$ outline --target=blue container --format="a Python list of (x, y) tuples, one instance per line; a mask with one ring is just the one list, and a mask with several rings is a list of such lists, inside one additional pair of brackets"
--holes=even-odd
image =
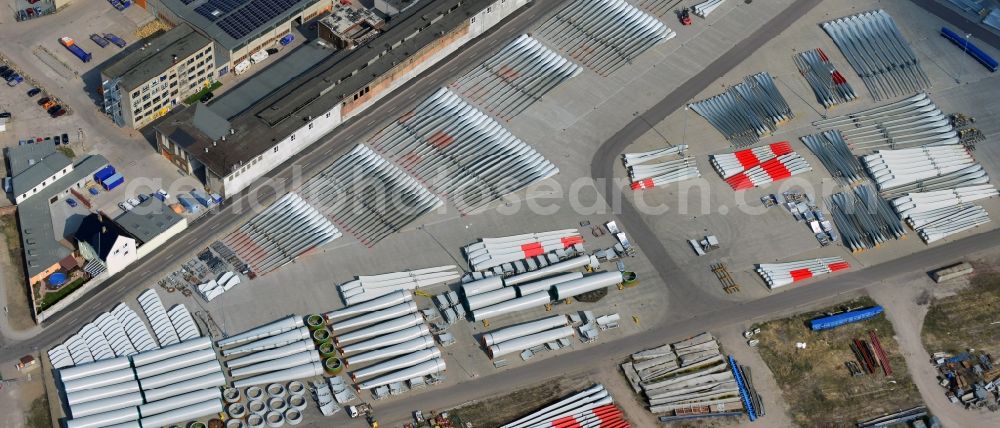
[(108, 165), (95, 173), (93, 177), (95, 181), (102, 182), (109, 177), (113, 176), (116, 172), (115, 168), (111, 165)]
[(883, 312), (883, 308), (880, 305), (871, 307), (818, 318), (810, 320), (810, 327), (812, 331), (817, 331), (835, 328), (847, 324), (864, 320), (875, 316)]
[(989, 55), (963, 37), (947, 28), (943, 27), (941, 29), (941, 35), (965, 50), (968, 54), (985, 66), (992, 72), (996, 71), (998, 67), (998, 62)]
[(210, 207), (210, 202), (207, 196), (200, 192), (196, 191), (192, 191), (191, 194), (200, 204), (206, 207)]
[(112, 190), (125, 182), (124, 178), (121, 174), (117, 173), (109, 177), (101, 182), (102, 186), (107, 191)]
[(197, 212), (200, 208), (195, 202), (188, 198), (182, 196), (178, 196), (178, 201), (185, 209), (189, 213), (193, 213)]
[(48, 277), (48, 281), (49, 285), (53, 288), (57, 288), (65, 284), (67, 277), (65, 273), (57, 272), (52, 274)]

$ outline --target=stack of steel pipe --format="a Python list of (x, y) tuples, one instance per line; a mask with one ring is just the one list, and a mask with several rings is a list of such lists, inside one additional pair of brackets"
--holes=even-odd
[(924, 146), (952, 145), (960, 143), (960, 137), (948, 117), (937, 108), (924, 93), (905, 100), (850, 115), (813, 122), (818, 126), (825, 129), (839, 129), (851, 148), (858, 151), (865, 151), (883, 148), (893, 149)]
[(340, 237), (341, 233), (322, 213), (295, 193), (290, 192), (221, 240), (230, 249), (257, 275), (262, 275), (292, 261), (302, 254), (318, 246), (324, 245)]
[(347, 232), (358, 238), (363, 244), (371, 246), (393, 233), (397, 232), (426, 213), (442, 205), (442, 201), (417, 181), (367, 147), (359, 144), (350, 152), (342, 156), (317, 175), (305, 183), (298, 191), (302, 198)]
[(388, 358), (395, 357), (408, 354), (426, 349), (434, 348), (436, 344), (433, 337), (429, 334), (425, 334), (412, 339), (390, 345), (388, 341), (386, 345), (369, 351), (348, 356), (343, 363), (348, 366), (356, 366), (361, 364), (374, 362)]
[(339, 285), (338, 289), (346, 304), (351, 305), (394, 293), (403, 290), (411, 291), (415, 289), (450, 282), (458, 279), (460, 275), (457, 271), (457, 265), (443, 266), (368, 276), (359, 276), (354, 280)]
[(795, 152), (791, 152), (763, 162), (759, 165), (755, 166), (726, 179), (726, 182), (735, 190), (743, 190), (755, 187), (766, 185), (773, 182), (783, 180), (792, 176), (807, 172), (812, 170), (810, 164), (803, 158)]
[(830, 257), (783, 263), (759, 264), (754, 268), (771, 289), (777, 288), (817, 276), (848, 269), (850, 264), (840, 257)]
[(654, 17), (642, 11), (623, 0), (575, 0), (570, 2), (538, 28), (536, 34), (548, 40), (555, 46), (579, 62), (603, 76), (609, 75), (628, 63), (653, 46), (674, 37), (676, 33)]
[(433, 192), (446, 198), (464, 213), (471, 213), (506, 195), (548, 178), (558, 173), (558, 168), (534, 149), (512, 134), (494, 119), (462, 99), (447, 88), (442, 88), (378, 133), (369, 140), (373, 148), (383, 154), (418, 179)]
[(472, 316), (473, 320), (477, 321), (509, 313), (521, 311), (546, 305), (552, 302), (553, 300), (549, 291), (545, 290), (529, 294), (477, 309), (472, 312)]
[(692, 7), (693, 12), (700, 17), (705, 18), (712, 12), (720, 6), (721, 6), (724, 0), (708, 0), (701, 3), (697, 4)]
[(864, 171), (857, 157), (851, 153), (839, 130), (835, 130), (800, 137), (804, 144), (816, 155), (831, 174), (843, 184), (849, 185), (861, 182), (866, 178)]
[(880, 150), (873, 154), (862, 157), (862, 161), (879, 189), (883, 191), (964, 170), (976, 163), (966, 148), (960, 145), (946, 145), (939, 146), (892, 150)]
[(472, 270), (479, 271), (502, 265), (502, 264), (540, 255), (553, 251), (569, 248), (583, 243), (583, 238), (577, 229), (565, 229), (553, 231), (518, 235), (499, 238), (482, 238), (478, 242), (465, 246), (463, 250)]
[(818, 48), (813, 50), (805, 51), (795, 55), (793, 59), (800, 73), (806, 79), (813, 91), (818, 101), (826, 108), (849, 102), (857, 99), (855, 92), (841, 73), (837, 70), (823, 51)]
[(419, 312), (409, 313), (384, 321), (346, 332), (336, 332), (335, 342), (339, 345), (342, 345), (397, 332), (416, 326), (423, 324), (425, 320)]
[(843, 192), (834, 194), (830, 197), (829, 206), (833, 220), (843, 238), (844, 244), (854, 252), (862, 251), (874, 248), (890, 239), (899, 239), (907, 232), (891, 206), (867, 185), (859, 185), (854, 188), (853, 193)]
[(631, 190), (647, 189), (671, 183), (701, 177), (695, 158), (688, 157), (679, 159), (652, 164), (638, 165), (628, 168), (628, 172), (631, 180)]
[(407, 301), (402, 303), (385, 308), (373, 311), (344, 320), (338, 321), (331, 324), (331, 329), (336, 333), (367, 326), (380, 322), (416, 313), (419, 309), (414, 301)]
[(528, 349), (548, 343), (575, 336), (575, 331), (573, 327), (569, 326), (564, 326), (522, 335), (504, 341), (495, 343), (487, 348), (487, 353), (491, 359), (496, 359), (512, 353), (518, 353)]
[(534, 412), (501, 426), (501, 428), (531, 428), (554, 427), (613, 427), (618, 428), (631, 426), (623, 417), (622, 413), (613, 403), (613, 399), (603, 385), (597, 384), (588, 389), (559, 400)]
[(745, 149), (730, 153), (719, 154), (710, 156), (710, 160), (713, 166), (723, 179), (726, 179), (756, 166), (770, 159), (787, 154), (792, 153), (791, 145), (786, 141), (774, 143), (768, 145)]
[(820, 24), (834, 41), (863, 81), (876, 101), (922, 90), (932, 85), (922, 69), (916, 56), (889, 14), (882, 10), (876, 10), (838, 19)]
[(484, 346), (488, 347), (498, 343), (510, 340), (519, 337), (569, 325), (568, 318), (564, 315), (555, 315), (549, 317), (488, 332), (482, 335), (481, 340)]
[(529, 35), (521, 35), (450, 86), (467, 99), (478, 104), (491, 113), (508, 121), (525, 110), (547, 93), (563, 82), (579, 74), (583, 70), (578, 65), (560, 56)]
[(343, 318), (356, 316), (377, 310), (383, 309), (413, 300), (413, 296), (411, 290), (397, 290), (381, 296), (365, 301), (349, 305), (341, 309), (328, 312), (323, 314), (324, 318), (330, 322)]
[(744, 81), (729, 88), (726, 92), (702, 101), (689, 104), (689, 106), (716, 128), (732, 144), (737, 147), (745, 147), (756, 143), (760, 137), (770, 134), (777, 130), (777, 125), (794, 117), (790, 108), (768, 73), (761, 73), (745, 77)]

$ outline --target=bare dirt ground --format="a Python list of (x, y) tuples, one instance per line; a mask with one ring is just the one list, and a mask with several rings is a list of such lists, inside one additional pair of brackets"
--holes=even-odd
[(459, 407), (448, 411), (452, 418), (463, 423), (471, 423), (476, 427), (492, 428), (500, 426), (548, 405), (566, 396), (586, 388), (598, 382), (586, 377), (577, 377), (571, 378), (564, 377), (514, 391), (509, 394), (463, 405)]
[[(811, 332), (806, 324), (808, 320), (845, 306), (856, 308), (871, 306), (875, 303), (870, 298), (862, 297), (830, 308), (809, 312), (785, 319), (770, 321), (761, 325), (759, 352), (772, 371), (788, 405), (793, 424), (806, 427), (842, 427), (885, 414), (921, 404), (920, 394), (909, 375), (909, 371), (894, 337), (893, 325), (882, 315), (863, 321), (820, 332)], [(849, 343), (855, 338), (867, 340), (870, 329), (876, 331), (883, 348), (889, 358), (893, 374), (885, 377), (879, 368), (875, 373), (852, 378), (844, 362), (856, 360)], [(807, 349), (796, 349), (796, 342), (806, 342)]]
[(3, 307), (4, 313), (11, 328), (18, 330), (22, 330), (32, 327), (34, 323), (31, 318), (28, 301), (23, 279), (22, 260), (22, 251), (20, 247), (19, 234), (14, 215), (2, 215), (0, 219), (0, 228), (2, 228), (4, 237), (0, 241), (0, 284), (2, 284), (3, 292), (0, 296), (0, 303)]
[(732, 326), (717, 333), (716, 337), (727, 352), (735, 358), (740, 365), (750, 367), (754, 387), (762, 399), (766, 415), (757, 421), (751, 422), (746, 418), (741, 418), (735, 426), (759, 427), (761, 423), (773, 427), (785, 427), (793, 425), (788, 405), (782, 397), (782, 392), (775, 379), (773, 374), (758, 352), (747, 346), (746, 341), (742, 336), (743, 326)]
[(9, 380), (20, 378), (22, 381), (4, 384), (0, 392), (0, 428), (51, 428), (51, 422), (48, 401), (46, 395), (40, 367), (23, 374), (10, 366), (3, 369), (3, 378)]
[(983, 427), (1000, 425), (1000, 416), (983, 411), (970, 411), (949, 402), (944, 395), (944, 391), (937, 383), (937, 372), (930, 362), (930, 355), (921, 342), (921, 327), (928, 308), (928, 294), (933, 292), (933, 283), (925, 274), (917, 273), (909, 276), (899, 278), (894, 284), (870, 289), (871, 296), (886, 309), (886, 316), (896, 330), (895, 340), (899, 343), (900, 351), (912, 373), (912, 379), (930, 412), (940, 419), (944, 427)]

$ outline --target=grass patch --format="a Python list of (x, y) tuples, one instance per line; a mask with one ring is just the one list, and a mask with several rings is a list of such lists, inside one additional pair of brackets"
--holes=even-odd
[(69, 147), (65, 145), (61, 145), (57, 147), (57, 150), (66, 156), (71, 159), (75, 159), (75, 152)]
[[(875, 305), (874, 301), (866, 296), (833, 307), (761, 324), (759, 352), (773, 373), (790, 408), (790, 413), (796, 425), (811, 427), (835, 427), (852, 426), (859, 421), (907, 408), (921, 403), (920, 395), (910, 376), (896, 341), (891, 323), (882, 315), (861, 322), (845, 325), (831, 330), (812, 332), (807, 326), (807, 321), (828, 312), (840, 311), (845, 305), (853, 309)], [(857, 338), (868, 341), (868, 330), (875, 330), (893, 368), (893, 377), (884, 377), (880, 368), (876, 373), (852, 378), (844, 363), (856, 359), (849, 345), (852, 339)], [(796, 341), (808, 343), (806, 349), (795, 348)]]
[(29, 428), (52, 428), (47, 396), (44, 394), (33, 401), (29, 410), (25, 417), (25, 426)]
[(931, 353), (941, 351), (957, 354), (969, 348), (980, 349), (994, 353), (1000, 351), (1000, 329), (990, 323), (998, 320), (997, 315), (1000, 311), (1000, 272), (982, 272), (972, 277), (968, 286), (958, 291), (955, 295), (933, 300), (924, 321), (922, 332), (922, 340), (926, 350)]
[(77, 279), (55, 291), (50, 291), (44, 294), (39, 305), (39, 312), (43, 311), (49, 307), (50, 307), (77, 289), (86, 282), (84, 278), (77, 278)]
[(196, 103), (201, 97), (209, 92), (211, 92), (218, 88), (222, 86), (222, 83), (216, 80), (207, 87), (203, 87), (200, 91), (184, 99), (184, 104), (190, 105)]

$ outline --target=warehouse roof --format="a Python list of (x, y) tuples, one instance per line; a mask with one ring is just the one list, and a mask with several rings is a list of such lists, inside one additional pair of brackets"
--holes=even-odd
[(70, 250), (61, 244), (62, 237), (56, 237), (53, 226), (53, 222), (50, 211), (50, 199), (65, 191), (74, 184), (93, 174), (108, 164), (107, 159), (99, 155), (90, 155), (75, 165), (74, 169), (38, 193), (18, 205), (18, 215), (22, 244), (24, 250), (26, 271), (29, 278), (38, 274), (70, 254)]
[(69, 167), (72, 163), (68, 157), (61, 153), (56, 151), (54, 143), (49, 142), (10, 147), (6, 149), (12, 180), (12, 186), (13, 194), (18, 195), (24, 194), (58, 172)]
[(148, 199), (129, 211), (115, 218), (115, 222), (129, 235), (133, 236), (141, 243), (145, 243), (158, 236), (177, 223), (184, 219), (156, 197)]
[(120, 78), (120, 84), (125, 90), (130, 91), (157, 77), (174, 63), (174, 58), (183, 59), (188, 57), (207, 47), (211, 41), (201, 34), (195, 31), (188, 24), (182, 24), (149, 41), (147, 46), (132, 51), (116, 60), (101, 71), (102, 75), (113, 79)]
[[(373, 78), (384, 74), (445, 33), (452, 31), (473, 15), (484, 9), (495, 0), (438, 0), (419, 3), (391, 21), (384, 34), (365, 45), (352, 50), (338, 52), (268, 95), (229, 120), (235, 135), (227, 136), (227, 141), (214, 141), (192, 124), (194, 109), (189, 107), (176, 111), (154, 127), (165, 135), (218, 175), (225, 176), (241, 162), (248, 162), (299, 128), (311, 117), (318, 117), (369, 84)], [(230, 112), (241, 109), (229, 107)]]
[(321, 0), (160, 0), (160, 3), (181, 19), (199, 29), (228, 51), (239, 49), (248, 42), (258, 37), (259, 33), (270, 30), (306, 8), (315, 4)]

